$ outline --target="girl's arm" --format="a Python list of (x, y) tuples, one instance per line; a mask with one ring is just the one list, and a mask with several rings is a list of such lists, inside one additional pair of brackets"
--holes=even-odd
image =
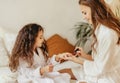
[(60, 64), (60, 60), (57, 55), (53, 55), (52, 57), (48, 59), (47, 64), (50, 64), (55, 65)]
[(54, 65), (55, 65), (59, 64), (64, 61), (64, 57), (66, 53), (61, 53), (57, 55), (53, 55), (51, 58), (48, 59), (47, 63), (50, 64), (50, 63)]
[(49, 64), (49, 65), (43, 67), (39, 66), (34, 67), (36, 66), (29, 67), (31, 66), (28, 66), (27, 62), (26, 62), (22, 60), (20, 60), (21, 63), (20, 64), (17, 71), (18, 71), (19, 74), (18, 74), (21, 78), (21, 76), (30, 77), (42, 77), (42, 76), (45, 72), (49, 72), (53, 71), (53, 65)]

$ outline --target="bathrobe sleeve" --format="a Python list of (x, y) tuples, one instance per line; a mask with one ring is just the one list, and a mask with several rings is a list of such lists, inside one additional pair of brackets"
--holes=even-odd
[(23, 76), (25, 78), (38, 77), (42, 77), (41, 73), (40, 75), (40, 70), (41, 66), (37, 67), (38, 68), (25, 67), (21, 66), (20, 68), (19, 66), (18, 73), (19, 71), (19, 76), (22, 77)]
[(55, 57), (58, 55), (53, 55), (52, 57), (48, 59), (47, 63), (49, 64), (53, 64), (54, 66), (60, 64), (60, 62), (57, 62), (55, 59)]
[(97, 43), (96, 49), (95, 47), (97, 53), (93, 53), (94, 61), (85, 61), (83, 65), (84, 71), (86, 75), (91, 76), (99, 76), (99, 75), (104, 73), (109, 70), (110, 67), (111, 69), (111, 62), (113, 61), (111, 61), (115, 51), (114, 50), (115, 47), (118, 39), (118, 37), (116, 33), (114, 31), (107, 28), (104, 27), (106, 26), (101, 26), (99, 30), (97, 36), (96, 34), (98, 45)]

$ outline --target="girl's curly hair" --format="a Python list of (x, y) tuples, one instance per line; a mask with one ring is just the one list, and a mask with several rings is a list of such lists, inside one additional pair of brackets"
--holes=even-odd
[[(32, 65), (34, 60), (33, 59), (33, 50), (36, 39), (37, 35), (38, 37), (38, 32), (40, 31), (44, 31), (42, 27), (40, 25), (36, 24), (28, 24), (24, 26), (19, 32), (17, 36), (17, 38), (15, 42), (14, 47), (13, 47), (10, 59), (9, 68), (10, 66), (11, 71), (16, 71), (19, 65), (19, 58), (22, 58), (26, 60), (31, 67)], [(41, 50), (42, 50), (45, 57), (47, 58), (47, 47), (45, 42), (44, 42), (41, 48)]]

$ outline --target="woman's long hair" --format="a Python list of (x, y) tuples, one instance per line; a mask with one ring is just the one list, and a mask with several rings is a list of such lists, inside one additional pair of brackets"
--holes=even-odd
[[(27, 24), (29, 25), (25, 25), (19, 32), (17, 36), (17, 37), (16, 41), (12, 50), (12, 54), (11, 54), (9, 66), (11, 70), (12, 71), (16, 71), (19, 65), (19, 58), (21, 58), (27, 61), (27, 62), (31, 67), (32, 65), (34, 60), (33, 59), (33, 53), (34, 45), (36, 41), (36, 37), (38, 36), (38, 32), (41, 31), (43, 31), (43, 29), (40, 25), (36, 24)], [(44, 42), (41, 48), (45, 57), (47, 57), (47, 47), (45, 42)]]
[(120, 44), (120, 21), (113, 13), (109, 7), (107, 7), (107, 6), (103, 0), (79, 0), (79, 4), (82, 5), (83, 5), (87, 6), (91, 8), (92, 21), (94, 29), (93, 34), (94, 39), (95, 37), (95, 41), (92, 46), (92, 48), (97, 41), (95, 34), (95, 31), (98, 25), (98, 24), (102, 24), (111, 29), (115, 30), (117, 32), (119, 39), (118, 37), (118, 42), (115, 43)]

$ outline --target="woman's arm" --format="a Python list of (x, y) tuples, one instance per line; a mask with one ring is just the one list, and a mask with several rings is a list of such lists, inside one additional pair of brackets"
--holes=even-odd
[(85, 58), (85, 59), (93, 61), (92, 55), (86, 54), (82, 48), (78, 47), (76, 48), (77, 50), (75, 56), (79, 56)]
[(82, 65), (83, 65), (84, 61), (84, 59), (77, 57), (69, 53), (66, 53), (64, 57), (64, 60), (68, 60), (72, 61), (76, 63), (78, 63)]
[(81, 57), (83, 57), (84, 58), (88, 60), (89, 60), (93, 61), (94, 59), (93, 60), (92, 55), (87, 54)]

